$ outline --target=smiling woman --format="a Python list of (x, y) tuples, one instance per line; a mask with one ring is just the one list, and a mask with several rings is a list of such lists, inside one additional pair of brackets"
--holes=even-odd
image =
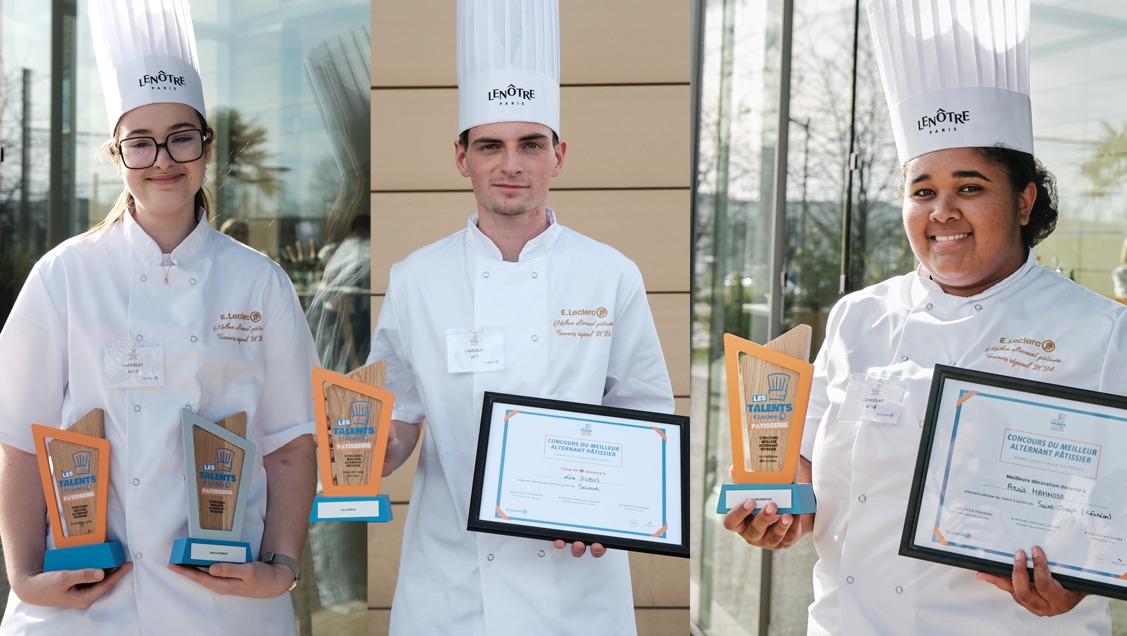
[[(104, 221), (92, 230), (62, 242), (34, 265), (0, 334), (0, 358), (36, 372), (0, 383), (0, 531), (12, 593), (0, 628), (6, 635), (81, 631), (93, 623), (120, 633), (181, 629), (192, 633), (231, 630), (251, 634), (295, 634), (296, 624), (288, 591), (296, 584), (314, 486), (310, 371), (317, 356), (289, 276), (274, 261), (209, 227), (203, 185), (212, 147), (187, 0), (90, 0), (90, 16), (112, 138), (108, 148), (125, 190)], [(100, 512), (109, 537), (120, 542), (130, 560), (113, 569), (76, 559), (58, 567), (45, 567), (45, 551), (74, 528), (47, 527), (44, 496), (31, 487), (37, 465), (29, 429), (33, 422), (64, 429), (95, 408), (105, 413), (103, 436), (111, 448), (107, 507)], [(250, 451), (240, 476), (246, 511), (235, 536), (250, 547), (241, 560), (219, 560), (206, 569), (169, 564), (173, 541), (188, 535), (189, 494), (183, 432), (189, 415), (210, 423), (240, 418)], [(254, 324), (247, 335), (232, 337), (219, 327), (232, 308), (244, 309)], [(150, 91), (151, 78), (167, 84)]]

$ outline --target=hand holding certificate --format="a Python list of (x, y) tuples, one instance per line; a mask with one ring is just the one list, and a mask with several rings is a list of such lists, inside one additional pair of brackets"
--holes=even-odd
[(904, 555), (1006, 576), (1012, 572), (1015, 551), (1040, 545), (1048, 556), (1047, 569), (1068, 588), (1127, 599), (1127, 491), (1122, 486), (1127, 464), (1115, 449), (1127, 448), (1127, 398), (937, 365), (935, 372), (900, 551)]
[(640, 551), (688, 557), (686, 490), (687, 449), (686, 417), (492, 393), (486, 392), (468, 525), (471, 530), (547, 539), (564, 539)]

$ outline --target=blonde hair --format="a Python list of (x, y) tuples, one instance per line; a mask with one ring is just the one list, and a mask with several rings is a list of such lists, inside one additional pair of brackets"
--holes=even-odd
[[(84, 236), (93, 234), (121, 220), (126, 212), (134, 207), (134, 196), (124, 187), (112, 205), (108, 214), (102, 220), (85, 232)], [(112, 137), (99, 150), (105, 153), (117, 162), (119, 126), (115, 126)], [(195, 196), (195, 208), (203, 210), (204, 218), (210, 218), (210, 200), (206, 191), (202, 186)], [(205, 148), (212, 143), (214, 136), (202, 115), (197, 112), (204, 135), (203, 141)]]

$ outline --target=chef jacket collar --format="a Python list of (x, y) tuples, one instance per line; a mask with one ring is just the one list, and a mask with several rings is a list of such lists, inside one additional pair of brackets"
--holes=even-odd
[(952, 307), (968, 302), (979, 301), (990, 298), (1005, 291), (1013, 286), (1031, 271), (1036, 265), (1036, 256), (1031, 250), (1027, 250), (1027, 257), (1025, 263), (1009, 276), (986, 290), (974, 296), (966, 297), (951, 295), (944, 292), (938, 284), (931, 279), (931, 274), (922, 264), (917, 267), (916, 274), (917, 285), (912, 286), (912, 301), (915, 306), (926, 300), (943, 304)]
[[(131, 210), (123, 215), (124, 230), (129, 244), (134, 254), (147, 266), (159, 266), (162, 262), (162, 252), (159, 245), (151, 238), (135, 220)], [(180, 264), (182, 260), (187, 259), (199, 252), (206, 242), (210, 228), (206, 214), (202, 208), (197, 211), (198, 222), (193, 230), (171, 253), (171, 259), (174, 264)]]
[[(547, 207), (546, 211), (549, 227), (543, 232), (527, 242), (518, 257), (518, 261), (525, 261), (545, 253), (554, 245), (560, 234), (561, 228), (558, 224), (553, 210)], [(491, 239), (482, 233), (477, 224), (479, 216), (475, 213), (469, 218), (467, 226), (469, 243), (474, 250), (487, 257), (499, 261), (503, 259), (501, 252)]]

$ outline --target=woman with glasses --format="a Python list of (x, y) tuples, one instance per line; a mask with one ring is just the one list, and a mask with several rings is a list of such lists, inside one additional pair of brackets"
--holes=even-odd
[[(192, 633), (293, 634), (296, 628), (288, 590), (296, 586), (315, 480), (310, 373), (316, 357), (301, 307), (286, 273), (269, 258), (211, 228), (203, 185), (213, 134), (206, 122), (198, 73), (192, 63), (178, 69), (165, 52), (146, 70), (115, 63), (106, 90), (112, 140), (105, 147), (123, 182), (123, 191), (104, 222), (48, 252), (33, 268), (0, 335), (0, 359), (6, 367), (0, 393), (0, 531), (12, 591), (0, 630), (5, 634), (76, 633)], [(105, 412), (105, 438), (111, 443), (106, 538), (122, 543), (127, 562), (116, 570), (85, 567), (44, 572), (44, 553), (54, 547), (29, 426), (34, 423), (65, 428), (96, 407)], [(246, 436), (258, 449), (240, 477), (246, 500), (241, 539), (251, 545), (250, 563), (219, 563), (206, 568), (169, 565), (174, 541), (189, 536), (189, 511), (182, 422), (184, 408), (214, 422), (243, 411), (247, 418)], [(100, 68), (108, 63), (98, 47), (99, 33), (120, 46), (107, 23), (128, 24), (121, 14), (137, 13), (136, 24), (176, 25), (175, 18), (186, 16), (186, 3), (151, 0), (93, 0), (91, 11)], [(151, 90), (129, 73), (156, 81), (168, 76), (169, 90)], [(190, 21), (171, 34), (191, 43)]]

